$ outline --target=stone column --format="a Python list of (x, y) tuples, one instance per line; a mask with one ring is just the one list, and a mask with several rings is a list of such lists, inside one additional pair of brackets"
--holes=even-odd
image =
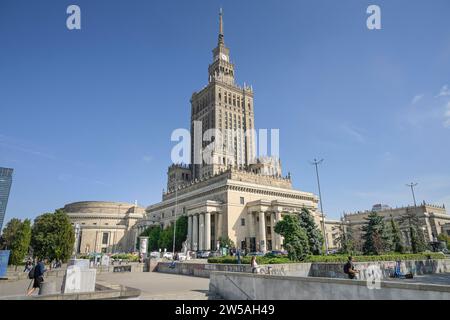
[(216, 250), (217, 248), (217, 242), (222, 236), (222, 213), (216, 211), (214, 214), (215, 214), (215, 218), (216, 230), (216, 241), (214, 244), (214, 248), (212, 249)]
[(217, 239), (218, 241), (220, 237), (223, 237), (223, 213), (220, 212), (216, 212), (217, 221), (216, 219), (217, 227)]
[[(282, 250), (282, 245), (283, 241), (282, 236), (277, 233), (275, 234), (276, 242), (276, 250)], [(281, 212), (277, 211), (275, 213), (275, 221), (277, 222), (281, 221)]]
[(207, 250), (211, 250), (211, 214), (210, 212), (206, 212), (205, 215), (205, 228), (204, 245), (204, 249)]
[(193, 244), (193, 235), (192, 231), (193, 227), (192, 222), (193, 222), (192, 215), (189, 215), (188, 218), (188, 232), (187, 236), (188, 244), (188, 250), (192, 250)]
[(260, 251), (264, 253), (266, 252), (266, 231), (265, 216), (265, 212), (261, 212), (263, 211), (259, 212), (259, 234), (260, 242), (259, 240), (260, 247)]
[(275, 226), (275, 221), (274, 223), (275, 218), (275, 214), (272, 212), (270, 212), (270, 221), (271, 235), (271, 239), (272, 249), (270, 250), (276, 250), (276, 240), (274, 228)]
[(192, 247), (194, 251), (197, 251), (198, 249), (198, 215), (195, 214), (192, 216), (193, 220), (193, 224), (192, 222), (193, 228), (192, 235)]
[(248, 215), (248, 227), (249, 237), (255, 237), (255, 220), (252, 212), (251, 211)]
[(199, 234), (199, 241), (198, 239), (199, 245), (199, 250), (204, 250), (204, 232), (205, 228), (204, 217), (204, 213), (200, 213), (199, 216), (199, 228), (198, 226)]

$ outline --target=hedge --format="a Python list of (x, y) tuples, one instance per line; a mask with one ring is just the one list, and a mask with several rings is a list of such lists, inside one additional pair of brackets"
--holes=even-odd
[(131, 254), (115, 254), (111, 256), (111, 258), (116, 260), (120, 259), (125, 260), (132, 262), (136, 262), (139, 261), (139, 256)]
[[(134, 262), (140, 261), (139, 260), (139, 256), (131, 254), (115, 254), (110, 257), (112, 259), (118, 260), (121, 259), (125, 261)], [(93, 259), (93, 256), (91, 255), (82, 255), (78, 258), (81, 259)]]
[[(353, 256), (353, 261), (356, 262), (384, 261), (411, 260), (427, 260), (428, 258), (435, 259), (444, 259), (445, 255), (442, 253), (432, 253), (410, 254), (399, 254), (393, 253), (391, 254), (380, 255), (364, 256)], [(347, 262), (348, 258), (348, 255), (330, 255), (326, 256), (308, 256), (304, 262), (329, 262), (331, 263), (336, 262), (338, 263)]]
[[(258, 256), (257, 255), (256, 260), (258, 264), (276, 264), (293, 263), (286, 257), (274, 257)], [(208, 258), (208, 263), (233, 264), (237, 264), (237, 258), (235, 257), (229, 256), (225, 256), (223, 257), (218, 257)], [(244, 264), (250, 264), (251, 262), (251, 258), (253, 257), (247, 256), (243, 257), (241, 257), (241, 263)]]
[[(342, 263), (347, 262), (348, 255), (331, 255), (325, 256), (320, 255), (316, 256), (309, 256), (303, 261), (292, 261), (285, 257), (260, 256), (256, 257), (257, 264), (274, 264), (297, 263), (301, 262), (328, 263)], [(394, 254), (389, 254), (373, 256), (353, 256), (354, 262), (386, 261), (409, 260), (427, 260), (428, 258), (435, 259), (444, 259), (445, 255), (442, 253), (432, 253), (410, 254), (400, 254), (392, 253)], [(208, 263), (233, 264), (237, 264), (237, 258), (230, 256), (225, 256), (221, 257), (208, 258)], [(250, 264), (252, 257), (246, 256), (241, 258), (241, 264)]]

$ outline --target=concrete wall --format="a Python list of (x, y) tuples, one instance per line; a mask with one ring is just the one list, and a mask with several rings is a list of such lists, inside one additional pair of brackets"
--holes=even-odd
[[(147, 270), (147, 266), (143, 263), (133, 263), (125, 264), (125, 263), (120, 265), (118, 264), (107, 266), (99, 266), (95, 268), (97, 270), (97, 274), (102, 273), (114, 272), (114, 267), (127, 266), (131, 266), (131, 272), (143, 272)], [(28, 272), (12, 271), (8, 271), (6, 277), (10, 281), (15, 281), (19, 280), (28, 279)], [(45, 278), (52, 277), (64, 277), (66, 270), (65, 266), (64, 268), (55, 269), (47, 271), (44, 276)]]
[(209, 293), (227, 300), (349, 300), (429, 300), (433, 299), (444, 300), (450, 299), (450, 286), (430, 285), (382, 281), (380, 289), (369, 289), (365, 281), (342, 279), (276, 276), (268, 275), (258, 275), (246, 273), (211, 272)]
[[(277, 275), (303, 277), (314, 277), (345, 278), (349, 277), (343, 271), (344, 263), (290, 263), (288, 264), (278, 264), (270, 265), (272, 275)], [(171, 263), (163, 262), (159, 262), (154, 271), (165, 273), (179, 274), (209, 278), (211, 271), (237, 272), (250, 273), (251, 269), (250, 265), (222, 264), (192, 263), (176, 263), (174, 268), (170, 268)], [(415, 275), (450, 272), (450, 259), (443, 259), (441, 260), (403, 261), (401, 264), (401, 270), (404, 274), (411, 272)], [(367, 279), (367, 269), (371, 266), (375, 265), (381, 268), (383, 278), (389, 278), (390, 273), (395, 269), (396, 261), (384, 261), (378, 262), (374, 262), (367, 262), (355, 263), (355, 267), (362, 272), (358, 275), (358, 279), (363, 280)], [(267, 265), (260, 266), (267, 271)]]
[[(405, 274), (410, 272), (416, 275), (450, 272), (450, 259), (441, 259), (437, 260), (427, 260), (405, 261), (401, 261), (401, 272)], [(344, 278), (348, 278), (347, 275), (343, 272), (344, 264), (342, 263), (315, 263), (311, 265), (311, 269), (308, 276), (315, 277)], [(378, 266), (381, 270), (383, 278), (389, 278), (391, 273), (393, 272), (396, 266), (397, 262), (393, 261), (375, 261), (371, 262), (359, 262), (354, 263), (356, 269), (361, 271), (357, 277), (359, 280), (363, 280), (367, 279), (367, 271), (370, 266)], [(287, 274), (291, 276), (295, 274)]]
[[(205, 278), (209, 278), (212, 271), (237, 272), (244, 272), (251, 273), (253, 268), (248, 264), (225, 264), (203, 263), (176, 263), (174, 268), (170, 268), (171, 262), (159, 262), (155, 270), (155, 271), (165, 273), (180, 274)], [(277, 264), (271, 265), (271, 274), (278, 275), (308, 276), (311, 267), (311, 263), (289, 263), (285, 264)], [(261, 267), (265, 268), (268, 266), (263, 266)]]

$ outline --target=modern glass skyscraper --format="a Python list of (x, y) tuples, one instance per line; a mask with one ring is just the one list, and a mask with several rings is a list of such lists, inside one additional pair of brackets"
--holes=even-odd
[(10, 191), (12, 180), (13, 169), (0, 167), (0, 232), (3, 228), (3, 226), (4, 218), (6, 213), (6, 209)]

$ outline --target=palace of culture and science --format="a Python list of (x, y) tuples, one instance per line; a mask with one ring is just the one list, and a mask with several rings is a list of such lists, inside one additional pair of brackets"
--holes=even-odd
[(203, 159), (204, 151), (197, 154), (195, 146), (201, 144), (200, 150), (207, 150), (209, 143), (201, 140), (207, 130), (216, 129), (223, 133), (219, 143), (210, 152), (211, 162), (195, 161), (190, 165), (171, 165), (168, 170), (167, 192), (163, 192), (162, 202), (146, 207), (146, 224), (160, 224), (164, 227), (174, 222), (176, 218), (182, 215), (188, 215), (188, 236), (187, 243), (190, 250), (208, 250), (215, 249), (219, 238), (229, 238), (240, 248), (252, 251), (280, 250), (282, 243), (282, 237), (274, 232), (274, 226), (283, 216), (307, 208), (316, 216), (317, 223), (320, 224), (320, 216), (317, 212), (318, 197), (311, 193), (293, 190), (290, 176), (282, 177), (281, 165), (279, 159), (275, 157), (256, 158), (254, 134), (247, 134), (254, 130), (255, 124), (254, 92), (250, 86), (238, 86), (235, 82), (235, 66), (230, 59), (230, 49), (226, 46), (224, 37), (222, 13), (220, 13), (218, 44), (213, 50), (213, 60), (208, 69), (208, 84), (200, 91), (193, 94), (191, 100), (191, 160)]
[[(346, 214), (340, 221), (325, 219), (318, 210), (319, 198), (314, 194), (293, 189), (290, 175), (282, 176), (281, 162), (278, 157), (256, 157), (256, 144), (254, 93), (252, 87), (235, 84), (235, 66), (230, 59), (230, 50), (226, 46), (224, 37), (222, 13), (220, 13), (218, 44), (213, 50), (213, 59), (208, 69), (208, 83), (200, 92), (193, 93), (191, 100), (191, 165), (172, 164), (168, 169), (166, 190), (162, 195), (162, 201), (144, 209), (136, 204), (97, 201), (77, 202), (66, 205), (64, 209), (78, 230), (75, 253), (135, 251), (138, 236), (149, 226), (169, 227), (182, 215), (188, 217), (188, 234), (186, 243), (189, 250), (215, 250), (220, 239), (229, 238), (240, 248), (248, 252), (282, 250), (283, 238), (274, 231), (275, 224), (286, 215), (298, 213), (304, 208), (309, 209), (316, 223), (325, 234), (328, 249), (337, 249), (340, 245), (338, 239), (342, 228), (352, 228), (355, 238), (359, 239), (369, 211)], [(406, 213), (413, 211), (418, 215), (425, 233), (432, 242), (440, 232), (450, 234), (450, 218), (444, 207), (424, 203), (417, 207), (381, 208), (378, 213), (387, 219), (393, 218), (398, 219)], [(405, 243), (409, 243), (407, 227), (402, 225)], [(211, 130), (215, 132), (209, 139), (203, 139)]]

